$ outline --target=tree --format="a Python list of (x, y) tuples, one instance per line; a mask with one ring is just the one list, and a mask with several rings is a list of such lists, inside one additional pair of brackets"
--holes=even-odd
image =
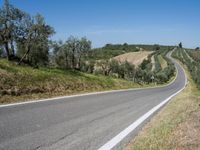
[(133, 79), (135, 72), (135, 66), (134, 65), (129, 63), (129, 62), (126, 61), (124, 64), (125, 70), (125, 74), (126, 78), (131, 79)]
[(3, 53), (3, 49), (0, 45), (0, 57), (2, 57)]
[(77, 67), (79, 70), (81, 67), (81, 61), (83, 60), (81, 60), (84, 54), (85, 55), (90, 49), (91, 51), (91, 41), (90, 41), (86, 39), (88, 38), (84, 37), (82, 38), (78, 41), (77, 56), (77, 64), (78, 62)]
[(200, 50), (199, 46), (198, 48), (197, 46), (195, 50)]
[(106, 60), (102, 60), (97, 62), (97, 66), (100, 67), (103, 73), (103, 75), (108, 76), (109, 75), (111, 71), (111, 67), (109, 65), (109, 61), (107, 58)]
[(148, 68), (148, 64), (150, 64), (152, 62), (148, 59), (149, 60), (145, 59), (144, 59), (142, 63), (141, 63), (139, 67), (143, 70), (147, 69)]
[(179, 43), (179, 48), (182, 48), (182, 42)]
[(129, 45), (126, 43), (124, 43), (123, 46), (123, 50), (127, 50)]
[(119, 65), (120, 65), (118, 61), (114, 59), (112, 59), (109, 63), (109, 68), (111, 69), (111, 73), (116, 74), (118, 74), (119, 69)]
[(19, 51), (19, 54), (21, 54), (20, 51), (22, 51), (24, 52), (22, 56), (21, 55), (21, 59), (19, 62), (20, 65), (24, 60), (26, 60), (31, 63), (30, 64), (34, 66), (43, 65), (47, 65), (48, 61), (48, 57), (49, 47), (48, 42), (49, 44), (49, 39), (48, 39), (54, 32), (53, 28), (45, 23), (45, 21), (42, 15), (38, 14), (36, 16), (32, 18), (28, 16), (27, 17), (24, 21), (24, 23), (22, 27), (21, 28), (21, 36), (18, 40), (18, 49), (19, 47), (21, 48), (17, 50)]
[(10, 58), (15, 55), (15, 50), (14, 46), (15, 44), (15, 40), (18, 35), (18, 28), (21, 21), (25, 14), (25, 13), (17, 8), (13, 7), (15, 6), (10, 5), (8, 0), (4, 0), (4, 4), (2, 8), (0, 10), (0, 44), (3, 45), (6, 52), (7, 58), (8, 60), (12, 59)]
[(54, 42), (53, 46), (55, 58), (57, 65), (62, 68), (69, 68), (76, 69), (81, 70), (79, 69), (85, 68), (81, 66), (81, 64), (86, 65), (88, 65), (83, 63), (85, 62), (82, 62), (82, 57), (87, 54), (87, 53), (91, 48), (91, 41), (87, 40), (88, 39), (84, 37), (80, 39), (72, 36), (70, 36), (66, 42), (62, 42), (62, 41), (58, 43), (56, 42)]
[(154, 46), (156, 51), (160, 50), (160, 45), (156, 44)]

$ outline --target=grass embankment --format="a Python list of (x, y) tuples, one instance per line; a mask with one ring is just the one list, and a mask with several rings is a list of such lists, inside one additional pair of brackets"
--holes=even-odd
[(161, 56), (163, 55), (158, 55), (158, 59), (161, 65), (162, 69), (166, 68), (167, 66), (167, 61)]
[[(73, 94), (90, 92), (97, 91), (113, 90), (118, 89), (123, 89), (141, 87), (148, 86), (146, 85), (141, 85), (128, 81), (114, 78), (98, 75), (89, 74), (76, 71), (63, 70), (57, 69), (52, 69), (44, 68), (34, 69), (30, 67), (26, 66), (21, 66), (15, 65), (17, 64), (13, 62), (9, 62), (4, 59), (0, 59), (0, 103), (8, 103), (22, 101), (37, 99), (42, 98), (46, 98), (65, 95), (69, 95)], [(152, 85), (147, 85), (150, 86)]]
[(174, 97), (172, 101), (163, 109), (146, 125), (135, 139), (131, 141), (129, 145), (126, 148), (126, 150), (162, 150), (183, 149), (187, 150), (190, 149), (195, 150), (200, 149), (200, 122), (199, 118), (200, 114), (200, 90), (197, 89), (195, 84), (192, 79), (188, 71), (186, 71), (187, 73), (189, 83), (183, 92)]

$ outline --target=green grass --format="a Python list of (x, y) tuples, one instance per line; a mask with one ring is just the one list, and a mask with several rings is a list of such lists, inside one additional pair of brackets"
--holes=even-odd
[[(190, 118), (191, 121), (186, 125), (189, 125), (196, 121), (199, 118), (192, 118), (192, 114), (198, 112), (199, 114), (200, 92), (196, 87), (196, 86), (191, 77), (188, 71), (187, 70), (188, 79), (189, 83), (183, 92), (182, 92), (172, 99), (173, 100), (154, 117), (151, 120), (142, 130), (137, 137), (132, 140), (128, 146), (127, 144), (126, 150), (161, 150), (183, 149), (183, 147), (187, 147), (189, 144), (189, 147), (194, 146), (195, 146), (195, 140), (190, 140), (195, 138), (196, 137), (190, 137), (186, 146), (185, 143), (181, 143), (180, 141), (182, 141), (186, 136), (187, 138), (187, 133), (191, 131), (190, 127), (187, 131), (185, 128), (181, 129), (183, 123), (184, 124)], [(180, 134), (182, 130), (186, 132), (184, 136)]]
[[(89, 74), (81, 72), (69, 70), (54, 69), (44, 68), (34, 69), (28, 66), (19, 66), (14, 62), (9, 62), (5, 59), (0, 59), (0, 103), (8, 103), (22, 101), (37, 99), (42, 98), (47, 98), (56, 96), (67, 95), (97, 91), (113, 90), (118, 89), (123, 89), (141, 87), (148, 86), (146, 85), (140, 85), (133, 82), (115, 78), (98, 75)], [(150, 86), (152, 85), (147, 85)]]
[(167, 66), (167, 61), (161, 56), (163, 55), (158, 55), (158, 59), (161, 65), (162, 69), (166, 68)]

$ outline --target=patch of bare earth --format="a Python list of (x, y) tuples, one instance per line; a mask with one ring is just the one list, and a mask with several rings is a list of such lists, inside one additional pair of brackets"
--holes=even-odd
[(199, 110), (191, 113), (190, 117), (184, 122), (178, 125), (177, 129), (174, 130), (173, 136), (175, 140), (173, 143), (174, 147), (175, 150), (200, 150), (200, 108), (199, 106)]
[(156, 70), (155, 69), (155, 59), (153, 55), (151, 58), (152, 67), (152, 71)]
[(141, 51), (137, 52), (133, 52), (127, 53), (114, 57), (114, 59), (120, 62), (124, 62), (126, 61), (130, 63), (135, 65), (136, 66), (140, 65), (143, 61), (145, 59), (147, 59), (148, 55), (152, 53), (151, 51)]

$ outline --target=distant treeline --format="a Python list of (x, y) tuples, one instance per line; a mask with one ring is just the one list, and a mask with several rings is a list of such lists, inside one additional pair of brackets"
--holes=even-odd
[(96, 48), (89, 51), (87, 56), (86, 59), (89, 60), (94, 60), (107, 59), (126, 53), (131, 52), (135, 52), (143, 50), (150, 51), (157, 51), (161, 49), (165, 49), (165, 50), (169, 49), (173, 49), (173, 46), (164, 46), (156, 44), (152, 45), (148, 45), (130, 44), (125, 43), (123, 44), (106, 44), (104, 47), (100, 48)]

